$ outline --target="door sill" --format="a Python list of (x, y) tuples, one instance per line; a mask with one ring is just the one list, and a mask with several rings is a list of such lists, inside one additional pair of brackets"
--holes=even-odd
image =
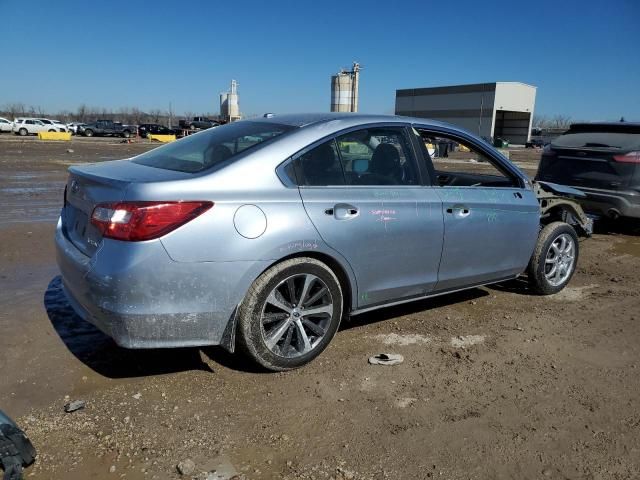
[(359, 309), (352, 310), (349, 315), (354, 316), (380, 309), (417, 301), (425, 299), (462, 291), (470, 289), (503, 282), (505, 281), (512, 280), (521, 276), (519, 275), (512, 275), (492, 281), (473, 284), (460, 288), (447, 289), (438, 291), (431, 292), (425, 295), (420, 295), (393, 301), (380, 303)]

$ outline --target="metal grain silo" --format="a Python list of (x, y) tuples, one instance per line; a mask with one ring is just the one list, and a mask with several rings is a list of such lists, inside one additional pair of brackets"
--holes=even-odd
[(239, 99), (237, 91), (238, 84), (235, 80), (231, 80), (231, 87), (229, 91), (220, 94), (220, 117), (227, 122), (232, 122), (241, 119), (241, 116), (239, 108)]
[(237, 87), (237, 83), (234, 79), (231, 82), (231, 88), (228, 94), (227, 100), (229, 121), (232, 121), (240, 119), (239, 103), (238, 98)]
[(352, 71), (342, 70), (331, 78), (331, 112), (357, 112), (358, 108), (358, 101), (359, 73), (360, 67), (358, 63), (354, 62)]
[(223, 118), (227, 118), (228, 116), (228, 93), (220, 93), (220, 117)]

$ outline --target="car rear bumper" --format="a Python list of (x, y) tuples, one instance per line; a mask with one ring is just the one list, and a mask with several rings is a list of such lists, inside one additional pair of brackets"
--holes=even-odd
[(640, 218), (640, 194), (629, 192), (621, 192), (586, 188), (582, 187), (574, 187), (587, 194), (587, 198), (579, 200), (585, 211), (589, 213), (603, 216), (614, 217), (621, 216), (625, 217)]
[(150, 348), (221, 345), (227, 327), (251, 282), (262, 267), (261, 262), (208, 262), (196, 263), (176, 262), (170, 259), (160, 241), (140, 242), (122, 242), (106, 239), (92, 257), (86, 256), (67, 239), (59, 221), (56, 233), (57, 262), (61, 271), (63, 288), (71, 305), (78, 315), (114, 339), (117, 344), (126, 348)]

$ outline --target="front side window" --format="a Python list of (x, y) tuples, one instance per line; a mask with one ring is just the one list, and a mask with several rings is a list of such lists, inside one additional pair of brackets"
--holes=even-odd
[(499, 165), (497, 161), (485, 154), (478, 148), (463, 140), (424, 130), (418, 130), (424, 157), (427, 161), (431, 160), (437, 181), (436, 185), (442, 187), (519, 187), (519, 180)]
[(240, 121), (193, 135), (135, 157), (132, 162), (152, 167), (189, 173), (197, 173), (214, 167), (231, 160), (237, 155), (250, 149), (254, 149), (295, 128), (293, 126), (262, 122)]
[(371, 128), (351, 132), (337, 138), (337, 143), (342, 161), (347, 183), (353, 185), (383, 186), (388, 185), (417, 185), (419, 182), (410, 144), (402, 128)]

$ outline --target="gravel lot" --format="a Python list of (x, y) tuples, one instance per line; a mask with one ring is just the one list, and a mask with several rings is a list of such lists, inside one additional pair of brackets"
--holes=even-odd
[[(67, 165), (123, 158), (155, 147), (148, 143), (121, 144), (119, 139), (84, 139), (55, 143), (4, 135), (0, 137), (0, 349), (0, 407), (22, 424), (39, 452), (38, 461), (26, 471), (31, 479), (180, 478), (176, 466), (182, 460), (183, 478), (312, 479), (537, 479), (631, 479), (640, 477), (640, 294), (640, 237), (636, 226), (614, 226), (582, 242), (578, 270), (569, 287), (551, 298), (530, 295), (521, 281), (454, 294), (356, 317), (345, 323), (323, 356), (306, 368), (282, 374), (265, 373), (218, 348), (146, 351), (125, 351), (74, 315), (61, 293), (53, 246), (54, 225), (61, 202)], [(402, 353), (406, 361), (395, 367), (369, 366), (366, 358), (380, 352)], [(533, 175), (539, 152), (517, 151), (510, 157)], [(63, 408), (69, 400), (86, 400), (86, 408), (66, 415)]]

